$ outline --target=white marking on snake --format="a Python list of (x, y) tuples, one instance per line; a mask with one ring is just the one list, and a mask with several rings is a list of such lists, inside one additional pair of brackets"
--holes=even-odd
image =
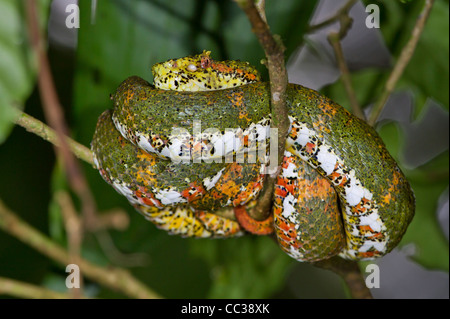
[(181, 196), (181, 193), (170, 189), (168, 190), (159, 190), (155, 193), (155, 197), (160, 200), (163, 205), (169, 205), (177, 203), (183, 203), (187, 202), (187, 200)]
[(224, 168), (221, 170), (213, 177), (212, 178), (208, 177), (203, 180), (203, 183), (206, 188), (207, 192), (208, 191), (213, 188), (221, 176), (223, 171), (226, 169)]

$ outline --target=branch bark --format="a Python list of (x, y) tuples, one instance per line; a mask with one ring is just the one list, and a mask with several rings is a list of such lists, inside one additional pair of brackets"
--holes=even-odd
[[(272, 129), (278, 129), (278, 161), (277, 166), (280, 166), (284, 156), (285, 146), (286, 139), (290, 125), (287, 109), (286, 102), (287, 72), (285, 66), (284, 54), (285, 48), (280, 38), (272, 34), (265, 20), (265, 16), (263, 2), (259, 2), (259, 7), (257, 8), (252, 0), (234, 0), (245, 13), (252, 26), (252, 29), (265, 52), (267, 60), (266, 65), (269, 71), (271, 95), (272, 117)], [(255, 208), (249, 211), (249, 215), (256, 220), (263, 220), (267, 218), (271, 212), (272, 198), (275, 183), (277, 178), (277, 174), (273, 175), (266, 175), (265, 187), (262, 191)]]

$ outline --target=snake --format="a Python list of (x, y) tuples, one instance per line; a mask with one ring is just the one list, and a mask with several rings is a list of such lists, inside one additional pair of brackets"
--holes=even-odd
[[(270, 84), (262, 81), (255, 68), (242, 61), (214, 61), (207, 50), (201, 54), (171, 60), (153, 65), (154, 86), (136, 75), (124, 80), (112, 96), (114, 109), (105, 111), (99, 118), (91, 145), (94, 156), (94, 162), (102, 177), (130, 202), (135, 208), (158, 227), (171, 233), (187, 237), (227, 237), (244, 235), (250, 228), (241, 217), (255, 204), (264, 185), (264, 178), (268, 164), (267, 154), (251, 152), (269, 140), (271, 125)], [(415, 199), (410, 184), (374, 128), (350, 113), (346, 109), (312, 89), (289, 83), (286, 89), (286, 99), (290, 124), (285, 153), (275, 185), (270, 227), (264, 226), (273, 230), (282, 250), (297, 261), (317, 261), (337, 255), (350, 260), (368, 260), (383, 256), (392, 250), (400, 241), (414, 215)]]

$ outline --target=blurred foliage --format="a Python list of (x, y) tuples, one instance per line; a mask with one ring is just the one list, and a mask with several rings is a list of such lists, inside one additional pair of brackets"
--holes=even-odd
[[(23, 108), (23, 104), (26, 99), (31, 93), (36, 70), (36, 66), (28, 49), (28, 43), (25, 41), (27, 32), (26, 24), (23, 23), (23, 18), (25, 14), (22, 1), (0, 0), (0, 11), (1, 15), (0, 24), (0, 144), (4, 141), (10, 132), (13, 126), (12, 121), (14, 118), (13, 108)], [(49, 4), (49, 0), (39, 1), (38, 7), (42, 29), (45, 30), (45, 22), (47, 19)]]
[[(49, 51), (59, 93), (65, 107), (74, 138), (84, 144), (89, 145), (98, 116), (112, 105), (108, 97), (127, 76), (138, 75), (151, 82), (151, 64), (168, 59), (197, 53), (205, 49), (211, 50), (215, 59), (239, 59), (251, 62), (267, 77), (267, 73), (259, 61), (265, 57), (245, 16), (232, 1), (210, 0), (120, 0), (98, 1), (95, 16), (91, 11), (91, 1), (79, 0), (81, 24), (75, 58), (68, 52)], [(339, 279), (304, 264), (300, 265), (285, 255), (270, 238), (249, 236), (224, 240), (184, 239), (168, 235), (147, 222), (88, 165), (83, 165), (100, 211), (121, 207), (129, 211), (130, 225), (126, 231), (109, 231), (114, 247), (109, 246), (96, 235), (86, 234), (82, 256), (101, 265), (126, 265), (133, 274), (157, 292), (168, 298), (204, 298), (333, 297), (320, 289), (337, 292), (335, 296), (344, 296)], [(413, 92), (413, 119), (406, 113), (404, 123), (390, 122), (379, 126), (379, 132), (393, 156), (397, 159), (410, 180), (417, 199), (417, 213), (402, 243), (414, 243), (418, 249), (415, 259), (428, 268), (448, 270), (448, 241), (443, 235), (435, 216), (439, 197), (448, 190), (448, 150), (418, 167), (408, 167), (404, 159), (406, 139), (405, 123), (421, 121), (427, 111), (427, 100), (432, 99), (448, 112), (448, 20), (448, 1), (438, 0), (412, 60), (398, 86), (398, 91)], [(60, 212), (53, 199), (54, 191), (68, 187), (58, 162), (54, 163), (51, 146), (17, 127), (0, 148), (0, 165), (1, 169), (0, 198), (32, 224), (62, 245), (66, 243)], [(42, 119), (37, 93), (31, 93), (36, 77), (27, 41), (22, 1), (0, 0), (0, 143), (12, 128), (8, 115), (12, 104), (23, 104), (27, 97), (26, 112)], [(55, 290), (62, 290), (63, 269), (5, 234), (0, 233), (0, 275), (44, 285)], [(273, 32), (280, 35), (287, 48), (287, 58), (302, 42), (317, 1), (267, 1), (267, 20)], [(387, 0), (377, 2), (381, 8), (381, 31), (394, 62), (408, 37), (424, 1), (409, 1), (405, 4)], [(389, 71), (371, 68), (351, 75), (359, 99), (366, 107), (376, 100)], [(326, 94), (343, 105), (349, 105), (340, 80), (323, 89)], [(88, 294), (99, 297), (119, 297), (117, 294), (87, 281)], [(299, 279), (291, 275), (318, 278), (299, 288), (292, 287)], [(41, 1), (41, 24), (45, 25), (49, 1)], [(133, 256), (138, 253), (146, 256), (145, 262), (130, 265)], [(75, 69), (67, 68), (68, 62), (75, 60)], [(325, 286), (320, 284), (320, 278), (327, 278)]]

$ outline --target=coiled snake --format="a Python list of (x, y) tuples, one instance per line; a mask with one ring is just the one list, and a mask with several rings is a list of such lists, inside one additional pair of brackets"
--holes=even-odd
[[(267, 83), (261, 82), (257, 71), (245, 62), (211, 60), (209, 51), (195, 56), (166, 61), (153, 66), (155, 87), (137, 76), (125, 80), (113, 95), (114, 110), (105, 112), (100, 116), (92, 143), (95, 163), (103, 178), (130, 201), (134, 207), (158, 227), (173, 234), (198, 237), (226, 237), (240, 235), (246, 230), (254, 230), (245, 210), (254, 205), (264, 182), (264, 175), (268, 164), (267, 150), (262, 147), (270, 139), (270, 89)], [(264, 228), (258, 232), (263, 234), (274, 230), (281, 248), (290, 256), (300, 261), (317, 261), (337, 254), (348, 259), (363, 260), (381, 256), (392, 250), (399, 242), (414, 214), (414, 195), (408, 182), (375, 130), (326, 97), (299, 85), (289, 84), (287, 88), (287, 103), (289, 110), (290, 127), (284, 158), (273, 196), (273, 213), (269, 221), (255, 224)]]

